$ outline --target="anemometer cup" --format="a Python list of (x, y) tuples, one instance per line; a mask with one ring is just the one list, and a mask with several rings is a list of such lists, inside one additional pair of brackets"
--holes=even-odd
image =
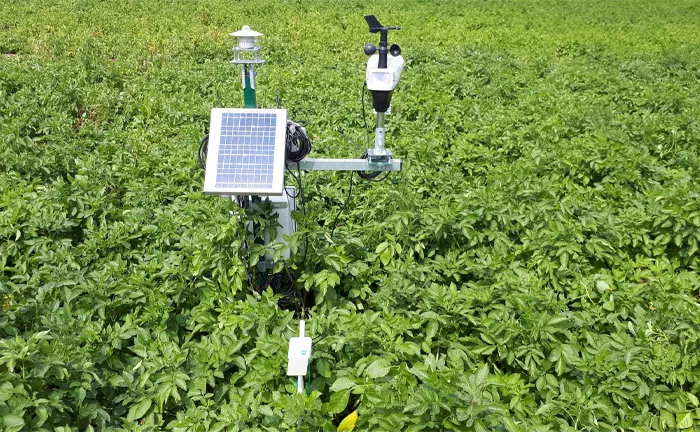
[(369, 56), (373, 55), (376, 52), (377, 48), (374, 44), (370, 43), (367, 43), (363, 48), (364, 53)]

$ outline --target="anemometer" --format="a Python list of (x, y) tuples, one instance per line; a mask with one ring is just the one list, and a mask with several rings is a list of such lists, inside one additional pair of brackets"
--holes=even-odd
[[(364, 53), (368, 55), (365, 84), (371, 94), (373, 109), (376, 114), (376, 125), (373, 148), (369, 148), (360, 159), (320, 159), (307, 157), (311, 150), (312, 144), (304, 128), (298, 124), (288, 120), (286, 109), (259, 109), (256, 103), (256, 68), (263, 64), (259, 40), (262, 35), (246, 25), (230, 35), (239, 39), (233, 50), (233, 64), (241, 67), (241, 82), (244, 98), (244, 108), (215, 108), (211, 110), (210, 131), (200, 145), (200, 161), (205, 167), (204, 192), (233, 198), (239, 205), (253, 213), (260, 213), (268, 200), (278, 219), (276, 242), (284, 242), (284, 236), (291, 236), (297, 229), (291, 212), (297, 208), (295, 187), (285, 185), (285, 168), (301, 171), (343, 171), (358, 172), (361, 178), (371, 179), (385, 172), (402, 171), (402, 160), (393, 159), (391, 150), (385, 147), (385, 117), (390, 111), (393, 92), (400, 79), (405, 64), (398, 44), (389, 45), (388, 33), (401, 27), (384, 27), (373, 14), (364, 17), (372, 34), (380, 33), (379, 46), (369, 43), (364, 46)], [(290, 340), (288, 375), (298, 377), (298, 392), (302, 391), (311, 352), (311, 339), (304, 336), (305, 322), (300, 320), (299, 336)], [(267, 256), (258, 263), (258, 270), (265, 275), (274, 267), (273, 257)], [(254, 231), (255, 227), (250, 221), (249, 230)], [(284, 255), (289, 258), (289, 248)]]

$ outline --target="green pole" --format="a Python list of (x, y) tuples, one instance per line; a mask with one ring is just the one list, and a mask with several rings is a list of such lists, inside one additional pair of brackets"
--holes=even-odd
[[(245, 86), (243, 90), (244, 92), (244, 102), (245, 108), (256, 108), (256, 98), (255, 89), (251, 85), (251, 71), (248, 67), (248, 65), (244, 64), (244, 82)], [(253, 72), (254, 75), (254, 69)]]

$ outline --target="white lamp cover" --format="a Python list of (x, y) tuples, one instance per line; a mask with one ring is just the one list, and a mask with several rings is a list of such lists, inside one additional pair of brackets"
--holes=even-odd
[(255, 48), (255, 43), (258, 37), (263, 35), (263, 34), (252, 30), (248, 25), (244, 25), (241, 30), (231, 33), (229, 35), (239, 38), (238, 48), (243, 49), (251, 49)]

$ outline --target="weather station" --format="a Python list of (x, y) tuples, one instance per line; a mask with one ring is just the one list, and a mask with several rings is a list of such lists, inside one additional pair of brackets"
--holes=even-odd
[[(390, 111), (392, 96), (401, 76), (405, 64), (398, 44), (389, 45), (388, 32), (401, 28), (383, 26), (374, 15), (364, 16), (371, 34), (380, 33), (379, 46), (367, 42), (363, 52), (369, 56), (364, 83), (371, 94), (376, 121), (373, 146), (358, 159), (338, 159), (310, 158), (312, 143), (304, 127), (288, 119), (287, 110), (279, 108), (271, 109), (258, 108), (256, 101), (256, 69), (264, 63), (259, 42), (263, 35), (246, 25), (230, 35), (239, 39), (233, 50), (234, 57), (231, 63), (241, 67), (241, 81), (244, 99), (244, 108), (214, 108), (211, 112), (209, 132), (201, 142), (199, 152), (200, 163), (205, 169), (204, 193), (229, 197), (252, 214), (260, 214), (264, 206), (271, 206), (278, 223), (276, 236), (265, 236), (265, 242), (283, 242), (296, 231), (296, 223), (291, 213), (298, 208), (296, 186), (285, 186), (285, 170), (310, 171), (351, 171), (364, 179), (371, 180), (382, 174), (402, 170), (402, 161), (393, 158), (392, 151), (386, 147), (385, 117)], [(302, 393), (311, 351), (311, 339), (305, 336), (305, 321), (300, 319), (299, 337), (291, 338), (289, 349), (288, 375), (298, 377), (298, 392)], [(257, 263), (257, 271), (269, 277), (275, 263), (272, 256), (267, 255)], [(250, 221), (247, 228), (254, 233), (256, 228)], [(283, 254), (288, 259), (291, 253), (288, 247)]]

